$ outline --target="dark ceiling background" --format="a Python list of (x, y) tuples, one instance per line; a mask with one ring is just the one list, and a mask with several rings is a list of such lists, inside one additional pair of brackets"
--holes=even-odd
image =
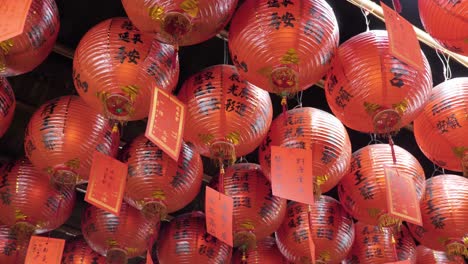
[[(50, 99), (69, 94), (76, 94), (72, 80), (72, 60), (53, 51), (46, 61), (33, 71), (23, 75), (9, 78), (17, 99), (17, 105), (14, 120), (9, 130), (0, 141), (0, 156), (9, 159), (15, 159), (24, 155), (23, 146), (24, 130), (31, 115), (41, 104)], [(65, 51), (70, 50), (71, 54), (86, 31), (98, 23), (108, 18), (120, 16), (126, 16), (120, 0), (81, 0), (77, 1), (65, 0), (56, 0), (59, 9), (61, 26), (57, 42), (57, 46), (66, 47)], [(214, 37), (208, 41), (194, 46), (180, 48), (180, 72), (179, 87), (187, 77), (206, 67), (217, 64), (222, 64), (224, 56), (224, 40)], [(366, 30), (365, 20), (360, 9), (344, 0), (326, 0), (334, 9), (339, 25), (341, 43)], [(425, 169), (426, 177), (430, 177), (434, 171), (433, 164), (423, 156), (418, 147), (411, 131), (402, 129), (394, 139), (395, 143), (403, 147), (416, 156)], [(59, 232), (54, 232), (54, 236), (65, 237), (79, 234), (80, 216), (85, 204), (83, 200), (83, 195), (78, 195), (79, 200), (72, 216)], [(303, 106), (315, 107), (331, 112), (327, 105), (323, 89), (314, 86), (304, 92), (303, 99)], [(434, 86), (444, 81), (442, 64), (433, 49), (421, 44), (423, 50), (431, 64)], [(418, 13), (416, 0), (402, 0), (403, 10), (402, 15), (417, 27), (422, 28)], [(129, 123), (123, 130), (122, 141), (128, 142), (138, 135), (144, 132), (146, 124), (143, 120)], [(353, 146), (354, 151), (370, 143), (370, 135), (348, 130)], [(468, 76), (467, 69), (453, 60), (450, 65), (453, 77)], [(385, 29), (384, 24), (379, 20), (369, 15), (371, 29)], [(200, 209), (202, 193), (196, 200), (181, 211)], [(205, 174), (215, 176), (216, 170), (209, 161), (205, 159)], [(280, 98), (272, 96), (275, 109), (275, 116), (281, 111)], [(257, 162), (257, 153), (246, 156), (248, 161)], [(297, 104), (293, 99), (288, 102), (290, 108)], [(386, 5), (391, 6), (391, 0), (385, 0)], [(331, 191), (330, 195), (337, 197), (335, 192)]]

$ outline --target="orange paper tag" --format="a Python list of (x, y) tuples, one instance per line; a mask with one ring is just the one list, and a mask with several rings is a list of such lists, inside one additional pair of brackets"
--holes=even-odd
[(424, 63), (420, 47), (420, 45), (413, 27), (411, 23), (406, 20), (396, 12), (381, 1), (381, 5), (383, 9), (386, 27), (388, 33), (390, 53), (402, 61), (412, 66), (418, 70), (424, 70)]
[(312, 151), (294, 148), (286, 148), (275, 146), (271, 146), (271, 161), (272, 189), (273, 195), (298, 202), (309, 204), (314, 204), (314, 200), (312, 168)]
[(422, 226), (422, 221), (419, 203), (416, 192), (414, 182), (405, 175), (400, 175), (395, 167), (384, 166), (385, 176), (386, 176), (387, 208), (389, 214), (411, 223)]
[(110, 212), (118, 216), (120, 211), (125, 188), (128, 169), (128, 165), (100, 152), (96, 151), (94, 154), (93, 161), (91, 167), (89, 181), (85, 198), (86, 201), (102, 209)]
[(402, 261), (390, 262), (384, 263), (387, 264), (411, 264), (411, 261), (409, 260), (404, 260)]
[(25, 264), (60, 264), (62, 260), (62, 256), (65, 244), (65, 240), (61, 239), (52, 238), (48, 237), (32, 236), (28, 247), (26, 255)]
[(174, 96), (159, 89), (155, 88), (151, 105), (146, 132), (145, 131), (145, 136), (164, 151), (167, 154), (172, 158), (177, 161), (181, 150), (184, 124), (186, 113), (186, 106)]
[(25, 23), (32, 1), (33, 0), (0, 0), (0, 42), (7, 40), (21, 34), (23, 32)]
[(311, 221), (310, 216), (310, 207), (308, 206), (309, 207), (308, 218), (308, 237), (309, 245), (311, 260), (312, 260), (312, 264), (314, 264), (316, 263), (315, 256), (315, 245), (313, 241), (312, 234), (312, 228), (310, 225)]
[(154, 264), (152, 260), (150, 250), (148, 250), (147, 253), (146, 260), (146, 264)]
[(219, 239), (232, 247), (233, 245), (232, 227), (233, 211), (233, 201), (232, 197), (226, 196), (207, 186), (206, 189), (205, 207), (206, 215), (206, 225), (208, 234), (209, 234)]

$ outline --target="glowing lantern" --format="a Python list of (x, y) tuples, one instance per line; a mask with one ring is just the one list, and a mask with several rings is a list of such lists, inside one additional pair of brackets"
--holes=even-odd
[(51, 52), (56, 40), (59, 30), (60, 25), (58, 9), (54, 0), (33, 0), (26, 18), (23, 33), (10, 39), (0, 42), (0, 77), (5, 77), (19, 75), (31, 71), (44, 61)]
[(284, 264), (288, 263), (276, 246), (275, 238), (269, 236), (260, 241), (258, 241), (256, 247), (245, 251), (237, 250), (233, 256), (232, 264), (254, 264), (271, 263)]
[(179, 65), (176, 52), (172, 46), (161, 43), (153, 39), (151, 35), (142, 34), (127, 18), (113, 18), (104, 21), (90, 29), (81, 40), (76, 50), (73, 65), (73, 75), (75, 87), (79, 94), (91, 107), (112, 119), (123, 121), (139, 120), (148, 116), (154, 86), (171, 93), (177, 83), (179, 72)]
[(395, 146), (394, 149), (397, 159), (394, 165), (390, 145), (384, 144), (373, 144), (362, 148), (353, 153), (350, 171), (343, 178), (339, 184), (338, 191), (339, 197), (345, 209), (355, 218), (363, 223), (382, 226), (393, 226), (401, 224), (401, 220), (387, 214), (386, 182), (385, 175), (384, 166), (389, 166), (397, 169), (400, 176), (402, 177), (406, 176), (414, 182), (417, 196), (420, 201), (422, 198), (425, 186), (425, 177), (423, 169), (415, 157), (401, 147)]
[(162, 264), (176, 264), (174, 263), (186, 264), (193, 263), (208, 264), (229, 263), (231, 256), (231, 247), (212, 236), (207, 233), (205, 225), (205, 215), (201, 212), (193, 212), (181, 215), (172, 220), (168, 226), (163, 229), (156, 244), (156, 250), (158, 261)]
[(414, 134), (417, 142), (422, 151), (431, 161), (444, 168), (456, 171), (463, 171), (468, 178), (468, 77), (452, 79), (444, 82), (435, 87), (432, 91), (431, 99), (422, 112), (414, 122)]
[(62, 258), (62, 264), (107, 264), (106, 258), (100, 255), (89, 247), (85, 240), (81, 239), (76, 239), (72, 241), (67, 241)]
[(0, 137), (3, 136), (8, 129), (13, 119), (14, 113), (16, 107), (16, 103), (15, 96), (11, 87), (7, 79), (0, 76), (0, 103), (1, 101), (0, 110)]
[(463, 255), (468, 258), (468, 179), (460, 176), (447, 174), (434, 177), (427, 179), (425, 193), (420, 204), (423, 222), (423, 226), (409, 225), (411, 231), (414, 237), (423, 245), (435, 250), (442, 251), (446, 251), (449, 256), (454, 255)]
[(236, 12), (230, 24), (229, 39), (229, 45), (232, 59), (242, 78), (255, 85), (270, 92), (284, 96), (309, 88), (323, 77), (330, 66), (330, 59), (336, 51), (339, 41), (338, 23), (331, 7), (323, 0), (306, 0), (284, 1), (256, 0), (246, 0)]
[(327, 75), (325, 86), (327, 101), (333, 113), (348, 127), (361, 132), (385, 134), (394, 132), (407, 125), (417, 117), (428, 100), (432, 87), (431, 69), (423, 53), (424, 65), (424, 71), (416, 70), (397, 59), (389, 53), (389, 45), (387, 32), (380, 30), (371, 30), (355, 36), (342, 44), (339, 48), (336, 55), (333, 59), (332, 68)]
[(157, 215), (162, 218), (165, 218), (166, 213), (170, 213), (181, 209), (193, 200), (199, 192), (203, 177), (203, 165), (200, 155), (194, 150), (192, 145), (183, 143), (179, 159), (177, 162), (166, 154), (143, 135), (142, 135), (133, 140), (126, 152), (124, 161), (128, 163), (129, 171), (126, 185), (125, 200), (131, 205), (138, 209), (143, 211), (147, 216), (151, 217)]
[(159, 41), (180, 46), (184, 46), (197, 44), (207, 40), (213, 37), (223, 29), (229, 21), (237, 5), (237, 0), (168, 0), (121, 0), (127, 14), (132, 22), (143, 32), (154, 34)]
[(112, 128), (106, 119), (91, 108), (81, 99), (77, 96), (64, 96), (47, 102), (40, 107), (32, 116), (26, 131), (24, 147), (26, 155), (37, 168), (46, 173), (55, 181), (62, 184), (72, 184), (84, 182), (88, 179), (93, 156), (92, 153), (96, 150), (109, 155), (113, 156), (118, 148), (119, 138), (117, 130), (112, 131)]
[(451, 259), (447, 256), (445, 252), (441, 251), (436, 251), (421, 245), (420, 245), (416, 247), (417, 258), (416, 256), (417, 262), (417, 264), (465, 264), (465, 263), (461, 257), (457, 256)]
[(313, 171), (316, 187), (314, 190), (319, 197), (321, 192), (326, 192), (332, 189), (341, 179), (348, 170), (351, 158), (351, 144), (346, 130), (342, 123), (334, 116), (324, 111), (318, 109), (307, 107), (291, 109), (286, 112), (287, 121), (283, 115), (278, 116), (273, 122), (269, 132), (259, 149), (259, 159), (263, 170), (268, 179), (271, 179), (271, 146), (279, 146), (291, 148), (298, 148), (307, 149), (312, 151), (313, 165)]
[(315, 247), (315, 258), (318, 263), (338, 263), (345, 258), (353, 245), (354, 237), (354, 227), (352, 218), (343, 208), (338, 201), (328, 196), (321, 196), (319, 201), (314, 204), (309, 206), (301, 203), (291, 202), (288, 206), (288, 211), (287, 216), (276, 233), (276, 238), (279, 249), (282, 253), (289, 261), (297, 263), (310, 263), (309, 234), (309, 228)]

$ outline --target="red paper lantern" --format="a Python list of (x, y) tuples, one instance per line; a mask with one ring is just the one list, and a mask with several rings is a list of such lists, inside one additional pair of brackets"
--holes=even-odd
[(67, 241), (63, 254), (62, 259), (62, 264), (107, 264), (106, 258), (100, 255), (89, 247), (85, 240), (81, 239), (76, 239), (72, 241)]
[(202, 156), (231, 160), (232, 161), (237, 157), (245, 155), (253, 151), (261, 142), (267, 133), (272, 120), (272, 103), (268, 93), (242, 80), (234, 66), (228, 65), (216, 65), (205, 69), (186, 80), (179, 93), (179, 98), (187, 105), (187, 113), (184, 138), (187, 142), (192, 142)]
[(347, 126), (355, 130), (366, 133), (380, 133), (385, 134), (396, 131), (402, 127), (407, 125), (417, 117), (428, 100), (432, 87), (432, 79), (430, 65), (422, 52), (425, 70), (419, 71), (405, 64), (389, 53), (389, 44), (387, 32), (382, 30), (371, 30), (360, 34), (346, 41), (340, 46), (332, 63), (332, 69), (328, 72), (325, 84), (326, 96), (329, 105), (333, 113)]
[(44, 61), (51, 52), (57, 38), (60, 26), (58, 10), (57, 6), (54, 0), (33, 0), (26, 18), (23, 33), (5, 41), (0, 42), (0, 77), (5, 77), (19, 75), (31, 71)]
[(18, 264), (23, 263), (26, 256), (26, 252), (28, 245), (29, 241), (22, 241), (24, 242), (19, 241), (17, 236), (14, 230), (7, 226), (0, 223), (0, 263), (7, 264)]
[(459, 256), (458, 256), (451, 258), (448, 257), (445, 252), (441, 251), (436, 251), (421, 245), (420, 245), (416, 247), (417, 258), (416, 256), (417, 262), (417, 264), (465, 264), (464, 260)]
[(271, 146), (277, 146), (306, 149), (312, 151), (314, 181), (316, 185), (317, 194), (319, 197), (321, 192), (326, 192), (332, 189), (342, 178), (349, 168), (351, 157), (351, 144), (346, 129), (340, 121), (332, 115), (322, 110), (308, 107), (291, 109), (285, 113), (287, 119), (282, 115), (278, 116), (273, 122), (269, 132), (259, 149), (259, 160), (263, 170), (267, 178), (271, 180)]
[(276, 246), (275, 238), (270, 236), (258, 241), (255, 248), (249, 249), (244, 251), (240, 249), (235, 252), (232, 259), (232, 264), (260, 264), (267, 263), (286, 264), (288, 263)]
[(92, 108), (103, 113), (108, 117), (116, 120), (125, 121), (139, 120), (148, 116), (153, 91), (155, 87), (171, 93), (177, 83), (179, 72), (179, 65), (176, 51), (172, 46), (161, 43), (153, 39), (151, 35), (143, 34), (126, 18), (112, 18), (104, 21), (90, 29), (81, 40), (76, 50), (73, 65), (73, 75), (75, 87), (79, 94)]
[(420, 18), (424, 27), (429, 34), (445, 48), (461, 55), (468, 56), (468, 20), (467, 18), (468, 2), (463, 0), (441, 0), (437, 1), (425, 0), (418, 0)]
[(468, 256), (468, 179), (460, 176), (447, 174), (434, 177), (427, 180), (425, 192), (420, 204), (423, 223), (423, 227), (410, 224), (409, 227), (414, 237), (423, 245), (435, 250), (445, 251), (450, 255), (463, 255)]
[(12, 122), (16, 106), (16, 102), (14, 93), (7, 79), (0, 76), (0, 103), (1, 101), (0, 110), (0, 137), (3, 136), (8, 129)]
[[(444, 82), (435, 87), (432, 91), (431, 99), (422, 112), (414, 122), (414, 134), (417, 142), (422, 151), (431, 161), (444, 168), (456, 171), (464, 171), (468, 174), (468, 120), (467, 116), (468, 110), (468, 77), (456, 78)], [(461, 165), (464, 161), (465, 165)]]
[(166, 43), (175, 44), (179, 46), (184, 46), (197, 44), (207, 40), (213, 37), (223, 29), (229, 21), (237, 5), (237, 0), (225, 0), (223, 1), (211, 0), (122, 0), (122, 3), (129, 18), (140, 30), (146, 33), (154, 34), (158, 40)]
[(175, 161), (149, 140), (143, 134), (133, 140), (124, 156), (124, 160), (128, 165), (128, 176), (126, 185), (125, 200), (132, 206), (144, 212), (149, 217), (159, 214), (162, 219), (167, 214), (181, 209), (193, 200), (199, 192), (203, 177), (203, 165), (200, 155), (194, 149), (192, 145), (183, 143), (178, 162)]
[(205, 215), (201, 212), (193, 212), (180, 215), (171, 221), (167, 227), (163, 229), (156, 245), (156, 252), (159, 263), (164, 264), (188, 264), (193, 263), (206, 264), (229, 263), (231, 256), (231, 247), (207, 233), (205, 225)]
[(356, 231), (355, 240), (351, 251), (347, 259), (347, 264), (380, 264), (397, 262), (398, 261), (409, 260), (411, 264), (416, 264), (416, 244), (405, 226), (401, 226), (401, 231), (397, 232), (392, 228), (382, 228), (377, 226), (369, 225), (359, 222), (355, 223)]
[(308, 88), (321, 79), (330, 67), (330, 59), (336, 51), (339, 41), (338, 23), (331, 7), (323, 0), (302, 0), (288, 1), (252, 0), (246, 0), (236, 12), (230, 24), (229, 39), (229, 45), (232, 59), (242, 78), (255, 85), (270, 92), (285, 96)]
[(279, 249), (282, 253), (289, 261), (297, 263), (312, 263), (310, 258), (309, 237), (309, 229), (315, 246), (315, 258), (318, 263), (339, 263), (346, 257), (352, 246), (354, 238), (354, 230), (353, 221), (351, 217), (343, 208), (338, 201), (328, 196), (322, 195), (318, 201), (313, 205), (309, 206), (305, 204), (295, 202), (291, 202), (288, 206), (288, 213), (281, 226), (276, 233), (276, 238)]
[(0, 171), (2, 179), (0, 187), (0, 195), (1, 199), (0, 206), (0, 221), (5, 224), (12, 227), (21, 241), (29, 241), (29, 237), (34, 232), (38, 234), (47, 232), (57, 228), (63, 224), (69, 217), (72, 213), (76, 198), (74, 189), (67, 187), (53, 186), (45, 175), (41, 174), (27, 159), (21, 159), (17, 161), (5, 164)]
[(338, 190), (339, 197), (344, 207), (354, 218), (367, 224), (383, 226), (392, 226), (401, 224), (401, 219), (390, 216), (387, 211), (386, 182), (384, 166), (389, 166), (397, 169), (400, 176), (410, 178), (414, 183), (418, 199), (421, 200), (425, 186), (425, 178), (424, 171), (417, 159), (404, 149), (398, 146), (394, 146), (396, 160), (396, 164), (393, 163), (391, 146), (386, 144), (373, 144), (362, 148), (353, 153), (350, 171), (344, 176), (339, 185)]
[(120, 212), (118, 216), (94, 206), (89, 206), (85, 211), (82, 217), (81, 227), (84, 238), (88, 244), (93, 250), (106, 257), (109, 263), (127, 263), (127, 259), (139, 256), (145, 254), (150, 244), (157, 236), (160, 223), (159, 219), (147, 219), (137, 210), (125, 203), (122, 203)]
[(93, 157), (92, 153), (96, 150), (109, 155), (114, 156), (119, 142), (112, 138), (115, 133), (118, 140), (118, 132), (112, 132), (112, 128), (106, 119), (87, 105), (84, 101), (77, 96), (64, 96), (52, 100), (45, 103), (33, 114), (26, 130), (24, 145), (26, 155), (37, 168), (42, 171), (47, 173), (52, 179), (59, 183), (68, 184), (72, 184), (85, 182), (89, 177), (90, 169)]

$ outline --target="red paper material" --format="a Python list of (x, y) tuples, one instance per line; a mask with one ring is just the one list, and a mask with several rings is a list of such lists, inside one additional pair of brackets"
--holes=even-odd
[(233, 201), (232, 197), (226, 196), (207, 186), (206, 189), (205, 207), (206, 215), (206, 225), (208, 234), (214, 236), (232, 247), (233, 245), (232, 225), (233, 213)]
[(389, 166), (385, 166), (384, 169), (386, 178), (387, 198), (387, 208), (389, 214), (411, 223), (422, 226), (422, 220), (419, 203), (414, 183), (408, 176), (399, 174), (396, 168)]
[(145, 131), (145, 136), (164, 151), (164, 152), (177, 161), (181, 150), (184, 125), (186, 114), (186, 106), (174, 96), (159, 89), (155, 88), (151, 105), (146, 132)]
[(390, 53), (402, 61), (412, 66), (418, 70), (424, 70), (424, 63), (420, 47), (420, 45), (413, 27), (412, 24), (407, 21), (396, 12), (381, 1), (381, 5), (383, 9), (386, 27), (388, 33)]
[(390, 262), (385, 263), (387, 264), (411, 264), (411, 261), (409, 260), (402, 260), (404, 261)]
[(32, 1), (33, 0), (0, 0), (0, 42), (7, 40), (21, 34), (23, 32), (25, 23)]
[(119, 215), (125, 188), (128, 169), (127, 164), (121, 162), (111, 157), (97, 151), (96, 151), (93, 158), (87, 190), (84, 200), (102, 209), (110, 212), (116, 215)]
[(65, 244), (65, 240), (46, 237), (32, 236), (27, 250), (26, 258), (24, 264), (60, 264), (62, 260), (62, 257)]
[(312, 153), (310, 150), (306, 150), (293, 148), (286, 148), (275, 146), (271, 146), (271, 173), (272, 177), (271, 181), (272, 185), (272, 191), (273, 195), (298, 202), (309, 204), (314, 204), (312, 165)]
[(146, 264), (154, 264), (151, 257), (150, 248), (147, 252), (146, 259)]
[(316, 264), (315, 255), (315, 245), (313, 241), (312, 234), (312, 228), (310, 224), (311, 223), (310, 214), (310, 209), (309, 207), (308, 218), (308, 236), (309, 246), (312, 263), (312, 264)]

